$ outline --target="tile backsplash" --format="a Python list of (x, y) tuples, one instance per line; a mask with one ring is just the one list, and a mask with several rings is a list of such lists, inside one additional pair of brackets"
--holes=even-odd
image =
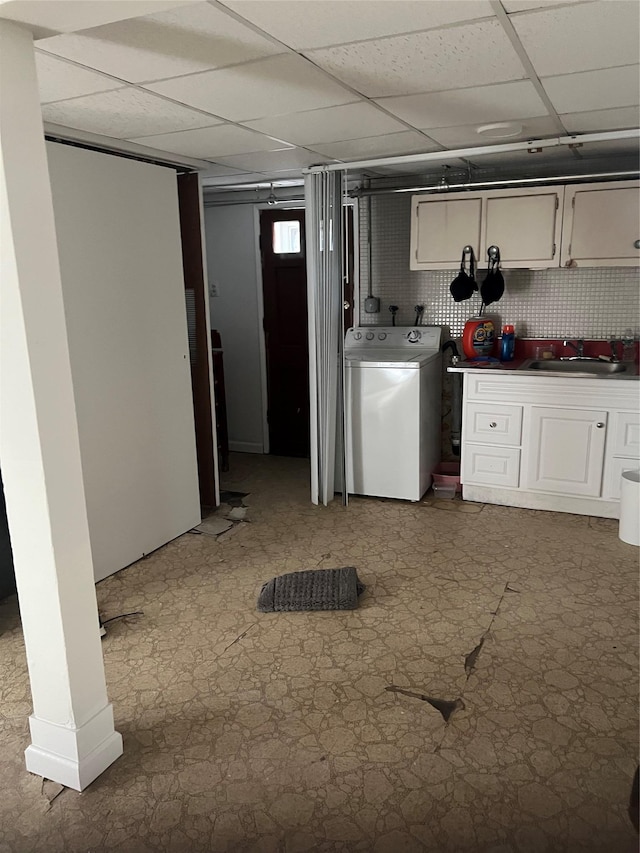
[[(590, 339), (605, 339), (621, 336), (630, 328), (637, 338), (640, 333), (640, 271), (634, 267), (586, 268), (530, 270), (503, 270), (506, 286), (503, 298), (486, 310), (496, 324), (513, 323), (518, 337), (544, 338), (579, 337)], [(377, 315), (364, 313), (364, 302), (369, 286), (368, 204), (365, 199), (360, 201), (360, 321), (362, 325), (391, 325), (391, 315), (387, 309), (390, 304), (398, 305), (397, 325), (412, 325), (415, 321), (415, 304), (424, 304), (424, 324), (442, 325), (449, 336), (459, 337), (468, 318), (476, 314), (480, 307), (479, 293), (463, 303), (454, 303), (448, 287), (456, 274), (455, 270), (431, 271), (409, 271), (410, 236), (410, 195), (375, 195), (371, 200), (372, 216), (372, 243), (373, 295), (380, 297), (381, 309)], [(484, 279), (486, 261), (477, 276), (478, 283)]]

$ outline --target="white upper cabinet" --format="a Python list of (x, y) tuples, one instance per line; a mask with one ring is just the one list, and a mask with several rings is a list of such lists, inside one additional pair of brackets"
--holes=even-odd
[(445, 269), (459, 266), (464, 246), (471, 245), (477, 259), (481, 244), (482, 193), (469, 193), (469, 194), (441, 197), (431, 195), (413, 197), (412, 202), (411, 269)]
[(541, 268), (558, 265), (564, 187), (555, 187), (468, 193), (454, 193), (443, 196), (433, 195), (415, 196), (412, 200), (411, 248), (410, 269), (455, 269), (460, 263), (462, 251), (465, 245), (472, 245), (479, 267), (486, 267), (488, 246), (497, 245), (501, 253), (501, 263), (504, 268)]
[(494, 195), (487, 193), (484, 203), (484, 254), (480, 262), (487, 260), (486, 249), (495, 244), (500, 249), (502, 266), (506, 268), (544, 268), (558, 265), (561, 238), (563, 187), (502, 191)]
[(561, 262), (563, 266), (636, 266), (640, 259), (640, 182), (613, 182), (611, 183), (585, 184), (566, 187), (565, 212), (563, 230)]
[(500, 248), (502, 266), (506, 269), (523, 268), (557, 268), (561, 266), (631, 266), (640, 263), (640, 181), (614, 182), (487, 191), (421, 195), (412, 197), (410, 270), (456, 269), (459, 265), (463, 246), (472, 245), (479, 267), (486, 268), (488, 246), (495, 245)]

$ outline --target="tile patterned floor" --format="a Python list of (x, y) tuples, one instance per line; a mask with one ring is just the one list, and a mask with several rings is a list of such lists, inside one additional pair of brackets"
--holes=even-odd
[[(445, 502), (416, 504), (355, 498), (349, 507), (313, 508), (308, 500), (307, 468), (301, 460), (235, 455), (224, 487), (247, 491), (248, 519), (220, 538), (188, 534), (97, 586), (102, 618), (139, 610), (144, 614), (111, 622), (103, 645), (109, 689), (126, 754), (81, 795), (25, 773), (23, 761), (30, 701), (16, 599), (0, 603), (0, 780), (0, 853), (248, 851), (279, 853), (315, 851), (543, 853), (553, 851), (632, 851), (638, 842), (625, 811), (638, 752), (638, 551), (618, 541), (616, 522), (569, 515)], [(257, 614), (254, 603), (262, 582), (286, 570), (355, 565), (367, 588), (357, 612)], [(391, 685), (441, 700), (463, 700), (447, 724), (438, 709), (418, 698), (384, 689)]]

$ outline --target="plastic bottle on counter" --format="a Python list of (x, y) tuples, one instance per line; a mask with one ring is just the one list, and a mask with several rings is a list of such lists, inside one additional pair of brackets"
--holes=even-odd
[(500, 360), (504, 362), (513, 360), (515, 347), (515, 331), (513, 325), (504, 325), (502, 331), (502, 335), (500, 353)]
[(635, 340), (633, 331), (630, 329), (626, 329), (622, 338), (622, 362), (635, 362)]

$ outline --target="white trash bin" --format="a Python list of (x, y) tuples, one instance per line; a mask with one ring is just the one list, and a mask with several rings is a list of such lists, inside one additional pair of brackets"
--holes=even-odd
[(632, 545), (640, 546), (640, 470), (629, 470), (622, 473), (621, 480), (619, 538), (623, 541)]

